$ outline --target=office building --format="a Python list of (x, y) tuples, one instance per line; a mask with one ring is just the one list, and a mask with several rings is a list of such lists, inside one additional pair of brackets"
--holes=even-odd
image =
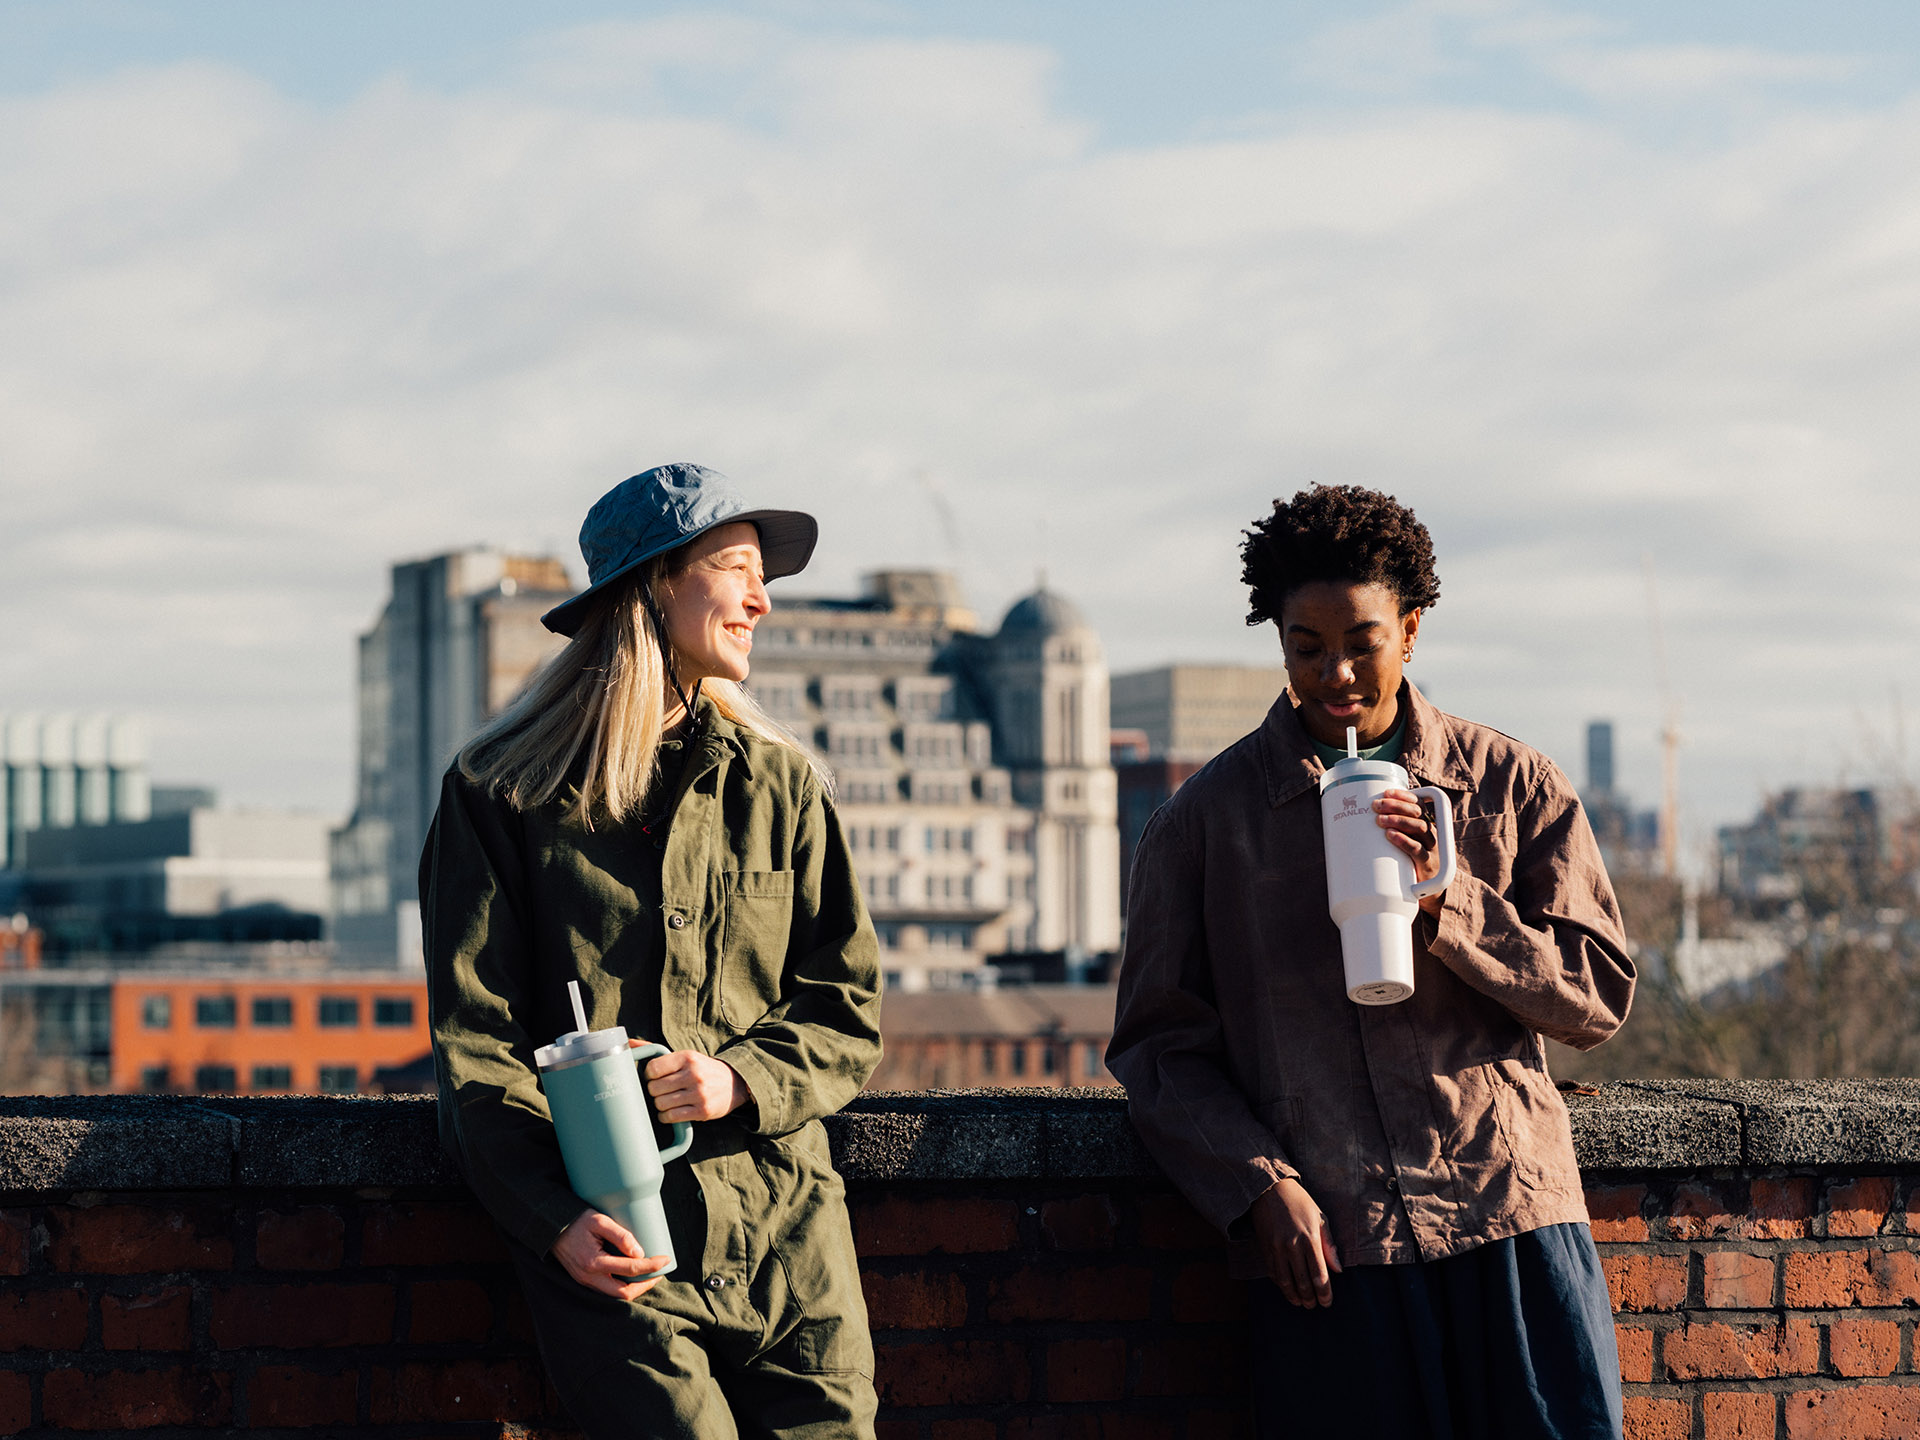
[(1077, 955), (1111, 951), (1119, 940), (1118, 857), (1114, 773), (1108, 757), (1106, 665), (1098, 637), (1070, 601), (1044, 588), (1015, 603), (992, 634), (982, 632), (949, 573), (887, 570), (868, 576), (858, 597), (805, 599), (775, 593), (775, 610), (757, 629), (750, 691), (769, 714), (822, 754), (835, 774), (839, 809), (883, 947), (888, 985), (903, 990), (992, 985), (988, 956), (1007, 952), (1066, 951)]
[(146, 736), (141, 722), (124, 716), (48, 714), (0, 714), (0, 869), (19, 867), (24, 835), (42, 828), (58, 829), (147, 819), (151, 811)]
[(1138, 843), (1151, 816), (1203, 764), (1258, 727), (1287, 684), (1285, 668), (1179, 664), (1113, 676), (1111, 718), (1116, 776), (1122, 896)]
[(480, 724), (511, 701), (531, 673), (565, 643), (540, 625), (539, 616), (573, 592), (572, 582), (560, 561), (477, 548), (392, 566), (390, 600), (358, 646), (358, 733), (355, 799), (351, 819), (332, 836), (330, 859), (335, 948), (341, 964), (416, 966), (420, 960), (417, 866), (445, 771), (458, 749)]
[(142, 820), (27, 831), (23, 836), (14, 902), (43, 935), (47, 955), (68, 958), (90, 954), (139, 955), (182, 944), (225, 946), (321, 940), (327, 906), (327, 817), (302, 812), (192, 808)]

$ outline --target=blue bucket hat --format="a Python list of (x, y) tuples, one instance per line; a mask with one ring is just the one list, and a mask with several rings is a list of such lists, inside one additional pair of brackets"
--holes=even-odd
[(676, 463), (651, 468), (622, 482), (593, 505), (578, 537), (588, 573), (588, 588), (545, 614), (541, 622), (552, 632), (572, 637), (597, 599), (609, 586), (655, 557), (667, 553), (709, 529), (728, 523), (751, 522), (758, 528), (766, 580), (797, 573), (807, 565), (817, 540), (818, 526), (813, 516), (793, 510), (752, 509), (723, 474), (695, 464)]

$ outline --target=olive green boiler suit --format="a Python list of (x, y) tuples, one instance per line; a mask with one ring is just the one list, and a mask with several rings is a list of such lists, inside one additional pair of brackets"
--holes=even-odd
[[(584, 826), (565, 817), (570, 793), (524, 813), (450, 772), (422, 860), (421, 891), (442, 1136), (479, 1198), (510, 1239), (550, 1375), (569, 1411), (590, 1436), (871, 1436), (874, 1408), (872, 1350), (845, 1204), (819, 1119), (854, 1097), (880, 1058), (878, 949), (835, 814), (802, 755), (739, 730), (702, 701), (689, 745), (662, 749), (661, 774), (677, 777), (667, 820)], [(677, 1256), (676, 1272), (631, 1303), (580, 1286), (547, 1253), (585, 1204), (569, 1188), (532, 1052), (573, 1026), (566, 984), (580, 981), (591, 1029), (623, 1024), (632, 1036), (721, 1057), (742, 1077), (753, 1099), (729, 1117), (696, 1125), (689, 1155), (667, 1165), (663, 1196)]]

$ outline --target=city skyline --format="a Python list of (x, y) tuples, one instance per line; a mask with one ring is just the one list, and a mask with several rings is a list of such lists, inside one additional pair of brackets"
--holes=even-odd
[(933, 565), (956, 572), (983, 618), (1002, 613), (1041, 570), (1090, 617), (1117, 673), (1185, 660), (1275, 664), (1278, 643), (1243, 626), (1235, 538), (1272, 498), (1315, 480), (1369, 482), (1400, 495), (1434, 530), (1443, 589), (1411, 674), (1442, 705), (1538, 744), (1578, 778), (1586, 722), (1616, 722), (1620, 787), (1646, 806), (1658, 797), (1660, 719), (1641, 559), (1652, 554), (1682, 732), (1682, 803), (1698, 839), (1784, 785), (1880, 781), (1898, 733), (1899, 679), (1920, 657), (1914, 434), (1901, 419), (1919, 367), (1916, 21), (1893, 6), (1835, 6), (1813, 24), (1708, 5), (1693, 13), (1486, 3), (1220, 9), (1178, 26), (1123, 9), (1104, 23), (1085, 7), (559, 7), (537, 20), (501, 7), (405, 6), (348, 39), (316, 7), (155, 6), (142, 17), (23, 4), (0, 19), (0, 131), (16, 208), (0, 238), (6, 594), (0, 600), (7, 710), (130, 711), (151, 716), (155, 779), (215, 783), (234, 802), (345, 809), (351, 780), (353, 651), (394, 560), (482, 542), (579, 563), (571, 538), (588, 503), (625, 474), (670, 458), (713, 463), (759, 499), (817, 510), (824, 539), (801, 592), (850, 592), (864, 570)]

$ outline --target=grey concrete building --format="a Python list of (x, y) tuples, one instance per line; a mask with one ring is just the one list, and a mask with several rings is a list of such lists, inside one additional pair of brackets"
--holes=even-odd
[(419, 960), (417, 865), (444, 773), (455, 752), (480, 723), (511, 700), (534, 669), (565, 643), (539, 625), (539, 616), (575, 590), (560, 561), (477, 548), (394, 565), (390, 597), (376, 623), (359, 639), (357, 769), (353, 815), (332, 837), (330, 862), (335, 945), (343, 962), (415, 965)]
[(1285, 667), (1177, 664), (1113, 676), (1110, 724), (1117, 730), (1140, 730), (1146, 734), (1150, 758), (1203, 763), (1258, 727), (1287, 682)]
[(151, 811), (147, 743), (143, 724), (130, 716), (0, 713), (0, 869), (19, 867), (25, 834), (42, 828), (59, 829), (147, 819)]
[(1044, 588), (1013, 605), (994, 634), (982, 633), (951, 575), (926, 570), (870, 574), (859, 597), (802, 599), (776, 593), (774, 611), (757, 630), (750, 690), (769, 714), (817, 749), (835, 772), (839, 808), (885, 952), (888, 983), (905, 990), (991, 985), (987, 956), (1020, 951), (1104, 952), (1119, 941), (1118, 851), (1114, 772), (1107, 755), (1107, 672), (1098, 636), (1069, 602)]

